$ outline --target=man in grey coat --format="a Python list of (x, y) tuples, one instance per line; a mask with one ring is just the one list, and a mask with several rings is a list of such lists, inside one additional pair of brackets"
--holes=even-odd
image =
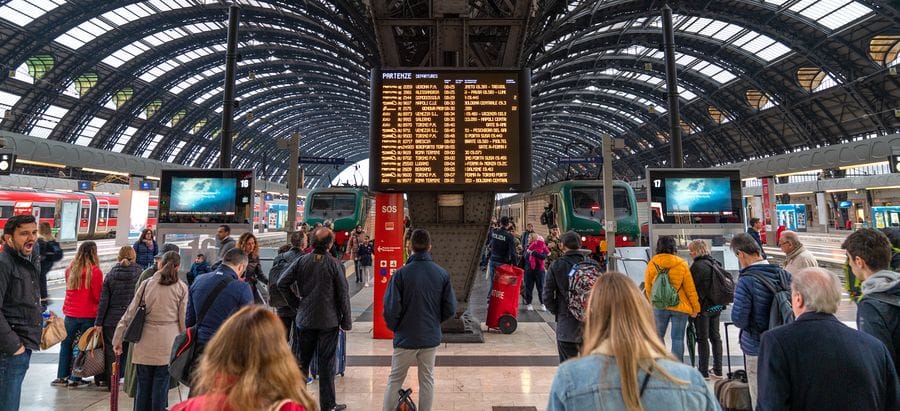
[[(352, 328), (348, 285), (343, 265), (328, 253), (335, 241), (334, 233), (329, 228), (320, 228), (313, 232), (313, 253), (305, 255), (284, 271), (277, 282), (277, 286), (292, 308), (297, 309), (296, 324), (298, 334), (301, 366), (305, 375), (309, 375), (309, 369), (313, 354), (316, 354), (319, 367), (319, 402), (321, 410), (346, 410), (346, 404), (336, 404), (334, 383), (336, 355), (340, 329), (348, 330)], [(291, 289), (295, 283), (299, 297)]]

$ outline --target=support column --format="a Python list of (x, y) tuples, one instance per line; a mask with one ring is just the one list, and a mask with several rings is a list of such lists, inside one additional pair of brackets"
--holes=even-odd
[(671, 151), (671, 166), (674, 168), (683, 168), (683, 157), (677, 82), (677, 75), (675, 59), (674, 30), (673, 25), (672, 10), (667, 4), (663, 6), (662, 13), (666, 70), (666, 79), (669, 104), (670, 131)]
[(288, 168), (288, 214), (287, 223), (285, 229), (287, 233), (289, 243), (291, 234), (296, 231), (297, 223), (297, 212), (298, 200), (297, 195), (299, 180), (298, 176), (300, 136), (298, 132), (294, 132), (291, 137), (289, 145)]
[(229, 8), (229, 20), (227, 42), (224, 93), (222, 119), (219, 168), (231, 168), (232, 158), (233, 134), (233, 113), (237, 103), (235, 99), (235, 77), (236, 65), (238, 57), (237, 50), (237, 42), (240, 8), (237, 4), (232, 4)]

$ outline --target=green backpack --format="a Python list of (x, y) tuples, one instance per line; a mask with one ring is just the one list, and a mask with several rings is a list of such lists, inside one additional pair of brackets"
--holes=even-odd
[(676, 306), (680, 303), (680, 301), (677, 291), (672, 285), (669, 278), (669, 268), (662, 268), (654, 262), (654, 265), (658, 272), (651, 289), (651, 301), (654, 308), (663, 309)]

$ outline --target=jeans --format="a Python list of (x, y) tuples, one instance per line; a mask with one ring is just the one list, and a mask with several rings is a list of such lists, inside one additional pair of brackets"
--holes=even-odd
[(712, 345), (713, 363), (712, 368), (715, 375), (722, 376), (722, 341), (720, 336), (719, 323), (721, 312), (712, 313), (702, 312), (696, 318), (691, 320), (695, 323), (697, 341), (699, 358), (698, 363), (698, 368), (700, 372), (704, 377), (708, 377), (709, 370), (710, 343)]
[(385, 391), (382, 411), (394, 411), (399, 401), (399, 390), (401, 390), (409, 368), (413, 365), (417, 365), (419, 385), (419, 394), (418, 411), (431, 411), (434, 395), (434, 367), (437, 347), (424, 349), (414, 349), (394, 348), (390, 375), (388, 384)]
[(751, 400), (751, 410), (758, 404), (758, 356), (745, 355), (745, 366)]
[(167, 406), (169, 383), (168, 365), (155, 366), (151, 365), (135, 364), (137, 373), (137, 380), (135, 401), (134, 404), (134, 411), (165, 411)]
[(562, 363), (567, 360), (571, 358), (576, 358), (579, 354), (581, 347), (581, 343), (568, 342), (562, 341), (557, 341), (558, 350), (559, 356), (559, 362)]
[(670, 349), (679, 362), (683, 362), (684, 354), (684, 346), (685, 332), (689, 315), (684, 313), (662, 309), (654, 309), (654, 314), (659, 338), (663, 340), (670, 320), (672, 324), (671, 335), (672, 345)]
[(356, 283), (364, 282), (363, 281), (362, 273), (360, 270), (359, 260), (358, 258), (354, 258), (353, 260), (354, 264), (354, 270), (356, 278)]
[(541, 270), (536, 270), (526, 269), (524, 273), (524, 299), (526, 304), (532, 304), (533, 296), (533, 289), (536, 285), (538, 291), (537, 295), (541, 304), (543, 304), (542, 293), (544, 281), (545, 271)]
[(361, 265), (360, 270), (362, 274), (363, 282), (367, 283), (365, 284), (373, 283), (373, 266), (371, 265)]
[(78, 337), (85, 331), (91, 328), (94, 324), (95, 318), (85, 318), (65, 317), (64, 322), (67, 334), (66, 338), (62, 342), (60, 348), (57, 378), (63, 379), (68, 378), (74, 381), (80, 381), (80, 378), (71, 377), (71, 372), (73, 360), (73, 349)]
[(16, 356), (8, 356), (4, 355), (0, 356), (0, 411), (18, 411), (20, 403), (21, 390), (24, 378), (29, 366), (31, 354), (31, 350), (25, 349), (24, 353)]
[(301, 368), (305, 376), (309, 376), (309, 369), (313, 354), (316, 354), (319, 374), (319, 410), (330, 410), (336, 405), (334, 384), (336, 360), (335, 356), (339, 337), (339, 331), (337, 327), (329, 329), (312, 329), (299, 327), (299, 343)]

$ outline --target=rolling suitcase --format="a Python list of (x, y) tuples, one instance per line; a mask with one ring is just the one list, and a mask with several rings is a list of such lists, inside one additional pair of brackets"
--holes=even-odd
[(728, 369), (727, 378), (715, 382), (714, 389), (714, 393), (724, 411), (748, 411), (752, 410), (749, 388), (746, 371), (742, 370), (732, 371), (730, 359), (730, 344), (728, 336), (728, 326), (734, 324), (730, 322), (724, 322), (725, 335), (726, 357)]
[[(335, 373), (343, 377), (346, 369), (346, 334), (343, 329), (339, 329), (339, 335), (335, 359)], [(319, 374), (317, 356), (315, 352), (309, 366), (310, 374), (308, 380), (310, 381), (313, 379), (318, 378)]]

